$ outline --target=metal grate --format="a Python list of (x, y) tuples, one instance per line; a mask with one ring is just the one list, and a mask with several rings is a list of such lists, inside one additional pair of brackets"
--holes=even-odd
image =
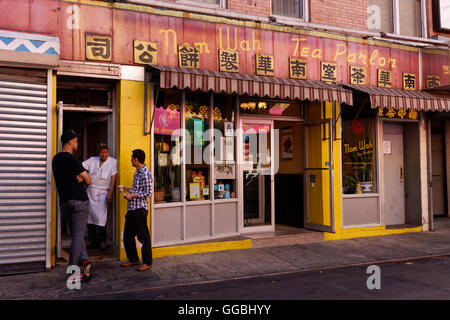
[(5, 81), (0, 81), (0, 269), (18, 272), (22, 264), (25, 270), (30, 263), (39, 264), (45, 263), (46, 251), (46, 227), (47, 169), (47, 84), (33, 84), (21, 82)]

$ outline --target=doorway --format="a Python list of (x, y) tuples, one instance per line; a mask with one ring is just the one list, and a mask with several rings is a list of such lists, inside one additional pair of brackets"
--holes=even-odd
[(259, 232), (270, 231), (274, 231), (274, 172), (273, 168), (274, 162), (273, 147), (274, 143), (273, 128), (273, 121), (267, 120), (249, 120), (241, 120), (242, 136), (243, 147), (242, 152), (241, 178), (243, 185), (243, 226), (246, 231)]
[(303, 184), (304, 180), (304, 155), (303, 126), (301, 122), (283, 121), (274, 121), (274, 129), (279, 130), (279, 142), (278, 169), (275, 173), (275, 221), (277, 229), (304, 228), (304, 188)]
[(383, 152), (384, 174), (384, 223), (387, 228), (398, 228), (416, 226), (421, 225), (422, 217), (421, 209), (420, 168), (420, 147), (417, 141), (419, 141), (419, 127), (418, 123), (383, 122)]
[[(59, 136), (65, 130), (71, 129), (80, 134), (78, 148), (76, 155), (82, 162), (93, 156), (98, 156), (97, 148), (100, 143), (108, 144), (110, 151), (110, 157), (116, 158), (115, 141), (115, 124), (114, 97), (113, 92), (114, 82), (106, 80), (95, 80), (72, 77), (61, 77), (58, 81), (57, 96), (58, 102), (58, 128)], [(116, 247), (115, 195), (113, 193), (113, 200), (108, 206), (108, 213), (106, 226), (106, 247), (101, 249), (99, 247), (87, 246), (89, 260), (101, 260), (115, 257)], [(68, 254), (70, 250), (71, 238), (68, 222), (61, 217), (58, 205), (57, 239), (57, 257), (68, 261)], [(86, 228), (85, 240), (88, 245), (88, 228)]]
[(431, 120), (431, 151), (432, 173), (432, 195), (433, 217), (446, 217), (448, 212), (447, 205), (446, 165), (445, 156), (446, 152), (445, 147), (445, 128), (444, 121), (436, 120)]

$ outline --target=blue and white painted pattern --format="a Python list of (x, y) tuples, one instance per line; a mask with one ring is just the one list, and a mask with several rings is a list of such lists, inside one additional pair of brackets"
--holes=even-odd
[(44, 36), (31, 34), (20, 33), (0, 30), (0, 50), (7, 50), (19, 52), (24, 52), (44, 54), (51, 55), (59, 55), (60, 51), (59, 39), (55, 37)]

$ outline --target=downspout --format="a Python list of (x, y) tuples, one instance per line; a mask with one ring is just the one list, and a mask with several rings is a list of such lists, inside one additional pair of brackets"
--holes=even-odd
[(431, 121), (430, 117), (427, 117), (427, 152), (428, 174), (428, 201), (429, 227), (429, 231), (434, 231), (433, 211), (432, 194), (432, 170), (431, 149)]
[(147, 131), (148, 125), (148, 72), (147, 68), (144, 68), (144, 135), (146, 135), (150, 134), (151, 130), (149, 131)]

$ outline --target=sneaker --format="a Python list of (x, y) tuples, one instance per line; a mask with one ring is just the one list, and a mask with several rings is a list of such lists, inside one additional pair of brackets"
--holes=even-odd
[(141, 263), (138, 261), (134, 262), (129, 260), (122, 264), (122, 267), (128, 267), (136, 265), (138, 265)]
[(83, 282), (86, 282), (90, 281), (92, 277), (91, 272), (91, 267), (92, 265), (88, 260), (84, 259), (81, 263), (81, 277)]
[(144, 271), (148, 270), (152, 268), (152, 265), (144, 264), (141, 265), (141, 266), (136, 269), (139, 271)]

